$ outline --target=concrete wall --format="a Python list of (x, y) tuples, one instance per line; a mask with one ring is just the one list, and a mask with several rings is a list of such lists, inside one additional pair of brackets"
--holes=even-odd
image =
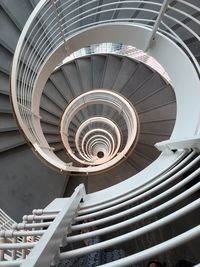
[(53, 171), (43, 164), (33, 153), (27, 145), (0, 154), (0, 207), (11, 217), (18, 222), (20, 222), (21, 218), (24, 214), (28, 214), (35, 208), (44, 208), (50, 202), (55, 198), (63, 195), (68, 178), (65, 176), (61, 176), (60, 174)]

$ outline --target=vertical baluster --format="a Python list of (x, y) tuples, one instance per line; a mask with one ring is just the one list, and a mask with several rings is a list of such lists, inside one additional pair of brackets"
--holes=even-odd
[[(0, 261), (3, 261), (4, 260), (4, 256), (5, 250), (3, 249), (1, 250), (0, 248)], [(1, 235), (0, 236), (0, 244), (2, 244), (6, 243), (6, 240), (4, 236), (3, 238), (3, 234)]]
[[(24, 229), (24, 225), (22, 223), (20, 224), (16, 223), (12, 225), (12, 228), (14, 232), (12, 233), (17, 232), (20, 230)], [(22, 253), (21, 250), (22, 249), (18, 249), (17, 251), (16, 249), (16, 258), (21, 258)], [(22, 237), (21, 239), (20, 235), (16, 237), (16, 242), (22, 242)]]
[[(22, 248), (22, 259), (25, 259), (26, 258), (27, 250), (25, 247), (23, 250)], [(25, 243), (27, 242), (27, 238), (25, 235), (22, 239), (22, 242)]]
[[(16, 255), (17, 249), (13, 249), (12, 252), (12, 260), (15, 260), (16, 259)], [(17, 243), (17, 237), (13, 236), (12, 239), (12, 243)]]
[[(27, 254), (27, 249), (25, 248), (23, 249), (22, 250), (22, 259), (25, 259)], [(22, 222), (24, 225), (24, 230), (26, 227), (25, 226), (27, 222), (28, 222), (26, 217), (28, 216), (26, 215), (23, 216), (23, 221)], [(27, 241), (27, 237), (25, 236), (23, 236), (22, 241), (24, 243), (28, 242)]]
[(60, 249), (59, 249), (56, 254), (51, 264), (52, 265), (54, 266), (55, 265), (59, 264), (60, 254)]
[[(36, 238), (35, 236), (32, 236), (31, 240), (32, 238), (32, 242), (35, 242)], [(33, 223), (36, 223), (38, 221), (33, 220)], [(37, 229), (33, 227), (32, 230), (33, 231)]]

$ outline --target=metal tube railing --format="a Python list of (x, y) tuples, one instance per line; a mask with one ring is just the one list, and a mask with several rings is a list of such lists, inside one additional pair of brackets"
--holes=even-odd
[[(41, 261), (43, 266), (49, 266), (55, 257), (60, 245), (64, 243), (63, 239), (67, 234), (69, 227), (73, 220), (79, 205), (80, 201), (85, 195), (85, 190), (82, 184), (76, 188), (71, 198), (63, 199), (63, 204), (65, 204), (62, 209), (58, 210), (44, 209), (46, 210), (33, 210), (33, 215), (25, 215), (23, 218), (23, 223), (17, 224), (15, 223), (12, 230), (5, 230), (0, 232), (0, 266), (24, 266), (37, 266), (41, 266)], [(42, 252), (46, 260), (45, 265), (44, 264), (44, 260), (41, 255)], [(48, 222), (41, 222), (44, 220), (48, 220)], [(26, 261), (22, 261), (21, 259), (26, 259)], [(34, 230), (38, 228), (40, 230)], [(53, 246), (53, 252), (52, 249), (52, 244)], [(27, 223), (29, 221), (32, 223)]]
[(104, 267), (108, 266), (111, 267), (115, 267), (128, 266), (134, 263), (138, 263), (144, 260), (146, 260), (169, 250), (175, 248), (188, 242), (200, 236), (200, 226), (197, 226), (179, 235), (164, 242), (154, 246), (150, 248), (127, 257), (107, 264), (101, 265), (99, 266)]
[[(157, 214), (160, 212), (164, 211), (169, 208), (190, 196), (194, 193), (198, 191), (200, 188), (200, 183), (199, 183), (194, 186), (170, 200), (169, 200), (162, 204), (156, 207), (149, 208), (148, 212), (143, 212), (143, 213), (130, 219), (128, 219), (119, 223), (116, 223), (110, 226), (101, 228), (102, 229), (95, 230), (88, 233), (80, 234), (67, 237), (67, 242), (72, 243), (70, 242), (75, 242), (96, 236), (107, 234), (124, 228), (125, 227), (129, 226), (144, 220), (147, 218)], [(116, 216), (119, 214), (115, 214), (109, 217), (109, 216), (104, 219), (103, 218), (100, 224), (100, 220), (98, 220), (94, 221), (94, 224), (90, 223), (86, 226), (87, 223), (82, 225), (72, 226), (71, 229), (73, 231), (81, 230), (87, 227), (92, 227), (97, 225), (106, 223), (106, 222), (110, 223), (111, 221), (112, 216), (116, 219), (121, 218), (121, 216)], [(129, 210), (124, 212), (124, 216), (132, 214), (133, 209), (135, 213), (138, 210), (140, 210), (146, 206), (146, 205), (141, 204)], [(151, 205), (153, 201), (150, 200)], [(197, 200), (198, 203), (200, 200)]]
[[(96, 244), (88, 246), (83, 248), (75, 249), (71, 251), (61, 253), (60, 257), (61, 259), (77, 257), (85, 255), (94, 251), (104, 249), (110, 247), (115, 246), (124, 242), (126, 242), (141, 235), (143, 235), (149, 231), (152, 231), (165, 225), (179, 218), (187, 213), (191, 212), (191, 210), (197, 209), (200, 205), (200, 200), (196, 200), (184, 207), (150, 224), (144, 226), (138, 229), (128, 233), (124, 234)], [(199, 233), (196, 233), (195, 237), (199, 237), (197, 236), (200, 235), (200, 231), (197, 232)]]
[[(190, 167), (194, 165), (198, 160), (190, 163), (190, 161), (195, 154), (195, 152), (193, 152), (190, 154), (178, 164), (173, 168), (163, 175), (160, 176), (151, 180), (150, 184), (145, 185), (137, 190), (133, 190), (133, 192), (129, 193), (128, 193), (124, 196), (122, 196), (112, 201), (109, 201), (109, 203), (101, 204), (93, 207), (89, 207), (88, 209), (87, 205), (81, 204), (81, 208), (78, 212), (79, 216), (89, 213), (91, 213), (99, 210), (103, 210), (110, 207), (111, 209), (115, 209), (115, 205), (124, 205), (123, 203), (127, 204), (135, 197), (140, 197), (140, 194), (145, 193), (143, 194), (147, 194), (145, 192), (157, 186), (172, 175), (172, 179), (182, 174), (186, 171), (190, 169)], [(174, 173), (178, 170), (178, 174)], [(187, 165), (185, 167), (181, 167), (185, 165)], [(180, 168), (181, 168), (183, 169), (179, 170)], [(83, 209), (82, 210), (82, 205), (83, 207)]]
[[(63, 242), (63, 238), (71, 223), (76, 212), (78, 206), (85, 193), (83, 184), (75, 189), (75, 191), (69, 200), (66, 206), (60, 211), (56, 217), (53, 222), (45, 232), (38, 243), (30, 253), (26, 260), (26, 262), (22, 263), (21, 267), (31, 266), (38, 267), (42, 265), (44, 267), (49, 267), (51, 263), (57, 255), (56, 255), (58, 250), (60, 246)], [(52, 249), (53, 246), (53, 251)]]

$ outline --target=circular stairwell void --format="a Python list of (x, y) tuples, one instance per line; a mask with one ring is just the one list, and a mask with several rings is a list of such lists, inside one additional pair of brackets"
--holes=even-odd
[[(104, 117), (100, 117), (96, 116), (95, 117), (91, 117), (83, 122), (78, 129), (75, 136), (75, 144), (78, 154), (79, 155), (76, 156), (86, 158), (84, 159), (88, 160), (83, 163), (89, 165), (97, 164), (95, 163), (97, 159), (95, 154), (95, 161), (93, 164), (91, 161), (90, 152), (87, 152), (87, 155), (84, 156), (83, 153), (88, 147), (90, 141), (96, 141), (97, 138), (101, 137), (101, 141), (103, 139), (108, 141), (110, 145), (109, 153), (111, 157), (110, 157), (105, 161), (109, 160), (116, 155), (119, 150), (122, 138), (120, 137), (122, 137), (120, 133), (119, 128), (113, 121)], [(109, 138), (108, 140), (106, 136), (105, 137), (106, 134)], [(98, 161), (100, 164), (104, 162)], [(79, 142), (81, 142), (81, 146), (80, 147)], [(63, 137), (65, 138), (64, 134)], [(88, 136), (89, 133), (89, 138)], [(63, 143), (64, 145), (64, 140)]]
[[(61, 121), (60, 132), (62, 141), (68, 153), (72, 158), (80, 163), (90, 165), (101, 165), (101, 171), (104, 170), (104, 164), (109, 162), (109, 168), (120, 162), (123, 159), (127, 157), (136, 142), (137, 136), (139, 135), (138, 118), (135, 110), (128, 100), (121, 95), (113, 91), (102, 89), (96, 89), (80, 95), (70, 102), (63, 114)], [(97, 105), (101, 105), (104, 110), (108, 106), (114, 113), (118, 113), (117, 123), (105, 117), (109, 115), (103, 112), (101, 117), (88, 117), (77, 129), (75, 140), (75, 144), (78, 155), (70, 146), (69, 140), (70, 134), (69, 129), (71, 123), (77, 114), (85, 108), (91, 108), (94, 113)], [(93, 138), (91, 143), (91, 136), (86, 145), (86, 150), (81, 151), (79, 147), (80, 137), (82, 134), (82, 141), (90, 129), (97, 129), (91, 133), (93, 133)], [(113, 144), (114, 148), (113, 150), (109, 142), (106, 146), (105, 138), (101, 135), (97, 136), (95, 135), (99, 129), (104, 130), (114, 138), (115, 142)], [(103, 152), (103, 157), (96, 157), (99, 149), (105, 152), (101, 151), (100, 156)], [(126, 133), (126, 138), (122, 138), (123, 133)], [(123, 132), (118, 129), (123, 128)], [(102, 123), (101, 127), (97, 125)], [(123, 120), (123, 124), (119, 123)], [(83, 143), (81, 147), (85, 147)], [(121, 142), (124, 141), (124, 144)]]
[(104, 152), (100, 150), (97, 152), (97, 157), (101, 159), (102, 158), (104, 157)]

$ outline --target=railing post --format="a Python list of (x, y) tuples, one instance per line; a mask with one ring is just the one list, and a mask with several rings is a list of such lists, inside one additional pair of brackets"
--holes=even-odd
[(65, 39), (65, 35), (61, 20), (60, 16), (57, 9), (56, 2), (55, 0), (51, 0), (51, 2), (54, 12), (55, 16), (57, 20), (59, 29), (63, 40), (65, 49), (67, 53), (67, 55), (70, 55), (69, 51), (69, 47)]
[(152, 45), (155, 40), (156, 34), (157, 31), (164, 16), (166, 10), (169, 4), (172, 0), (164, 0), (159, 13), (154, 25), (149, 39), (147, 43), (146, 47), (144, 51), (146, 52)]
[[(0, 244), (2, 244), (6, 243), (6, 240), (4, 236), (3, 237), (4, 233), (3, 231), (1, 232), (0, 233)], [(0, 249), (0, 261), (3, 261), (4, 259), (4, 251), (5, 253), (4, 249)]]
[[(12, 251), (12, 260), (15, 260), (16, 259), (17, 251), (18, 250), (14, 249)], [(12, 239), (12, 243), (17, 243), (17, 237), (13, 236)]]
[(55, 255), (53, 260), (51, 264), (51, 266), (54, 265), (52, 266), (59, 264), (60, 258), (60, 249), (58, 249), (57, 253)]
[[(84, 196), (85, 192), (83, 184), (80, 184), (75, 190), (71, 197), (72, 198), (63, 199), (63, 202), (61, 210), (51, 224), (31, 251), (26, 260), (22, 263), (21, 267), (41, 267), (39, 266), (48, 267), (53, 262), (57, 263), (59, 255), (59, 247), (66, 244), (66, 237), (67, 231), (79, 205), (80, 201)], [(35, 219), (34, 217), (28, 216), (24, 216), (23, 219), (28, 221), (32, 218)]]

